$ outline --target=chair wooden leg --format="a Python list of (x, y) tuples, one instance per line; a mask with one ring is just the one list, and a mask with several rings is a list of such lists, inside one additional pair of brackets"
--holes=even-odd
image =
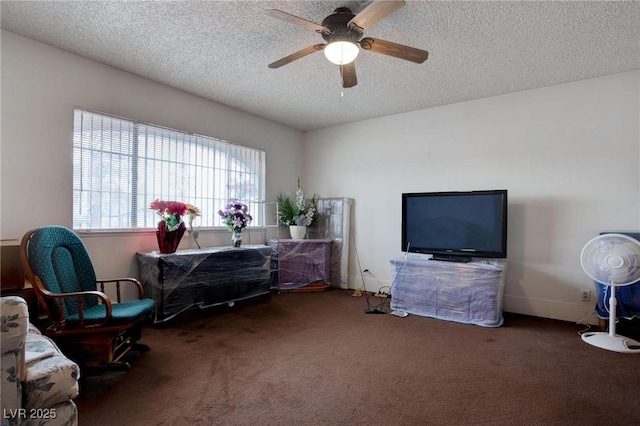
[(106, 370), (115, 371), (127, 371), (132, 367), (121, 359), (130, 351), (147, 352), (151, 349), (146, 345), (137, 342), (141, 335), (140, 330), (136, 327), (124, 331), (103, 333), (99, 332), (91, 334), (72, 336), (52, 336), (58, 343), (65, 354), (79, 364), (84, 371), (89, 372), (98, 372)]
[(86, 369), (102, 369), (113, 361), (112, 345), (113, 337), (111, 334), (99, 333), (91, 335), (77, 336), (60, 338), (56, 339), (59, 345), (65, 354)]

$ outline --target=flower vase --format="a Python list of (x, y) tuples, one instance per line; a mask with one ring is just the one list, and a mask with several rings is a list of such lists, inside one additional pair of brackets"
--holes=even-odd
[(202, 249), (198, 241), (199, 231), (200, 231), (200, 227), (192, 228), (194, 227), (190, 228), (189, 235), (194, 238), (192, 238), (193, 240), (193, 244), (190, 244), (190, 248), (194, 248), (193, 247), (194, 244), (198, 249)]
[(175, 253), (183, 235), (186, 230), (186, 225), (182, 222), (176, 230), (172, 231), (168, 231), (165, 221), (160, 221), (158, 225), (157, 236), (158, 244), (160, 252), (164, 254)]
[(242, 243), (242, 233), (240, 232), (232, 232), (232, 239), (231, 237), (233, 247), (240, 247)]
[(292, 239), (297, 240), (301, 240), (305, 238), (306, 233), (306, 229), (307, 227), (303, 225), (301, 226), (294, 225), (290, 225), (289, 230), (290, 228), (290, 234)]

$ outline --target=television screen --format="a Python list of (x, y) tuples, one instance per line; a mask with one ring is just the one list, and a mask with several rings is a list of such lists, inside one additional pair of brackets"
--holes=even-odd
[(402, 251), (430, 254), (436, 259), (449, 260), (469, 260), (474, 257), (487, 258), (507, 258), (507, 190), (490, 190), (488, 191), (409, 193), (402, 194)]

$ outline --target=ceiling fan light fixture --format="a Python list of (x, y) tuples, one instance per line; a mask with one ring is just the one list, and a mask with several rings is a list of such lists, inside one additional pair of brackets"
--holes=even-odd
[(324, 48), (324, 54), (329, 61), (337, 65), (345, 65), (354, 61), (358, 55), (359, 49), (355, 43), (351, 41), (338, 40), (327, 44)]

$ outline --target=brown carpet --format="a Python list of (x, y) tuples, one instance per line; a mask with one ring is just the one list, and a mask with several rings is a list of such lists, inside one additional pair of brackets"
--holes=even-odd
[(82, 396), (78, 399), (80, 425), (365, 425), (640, 425), (640, 355), (619, 354), (596, 348), (582, 342), (577, 333), (585, 328), (571, 323), (510, 314), (501, 328), (485, 328), (416, 316), (401, 318), (390, 315), (365, 315), (366, 299), (351, 296), (351, 290), (334, 290), (325, 292), (273, 294), (271, 299), (184, 319), (166, 328), (145, 328), (142, 341), (152, 349), (132, 359), (132, 371), (86, 378)]

